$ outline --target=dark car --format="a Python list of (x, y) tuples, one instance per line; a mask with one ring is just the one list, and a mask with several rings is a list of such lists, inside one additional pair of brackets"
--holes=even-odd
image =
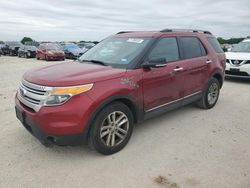
[(4, 55), (6, 55), (17, 56), (18, 54), (18, 52), (19, 48), (23, 45), (19, 42), (6, 42), (4, 47), (2, 49)]
[(18, 57), (33, 58), (37, 57), (36, 56), (37, 47), (28, 45), (24, 45), (20, 47), (18, 51)]
[(5, 45), (1, 40), (0, 43), (0, 56), (4, 54), (3, 53), (2, 49)]
[(224, 79), (224, 73), (226, 61), (225, 56), (216, 38), (209, 31), (178, 31), (165, 29), (157, 32), (123, 32), (107, 38), (81, 56), (78, 61), (71, 63), (63, 63), (31, 70), (24, 74), (15, 99), (17, 117), (28, 131), (46, 145), (74, 145), (87, 143), (102, 154), (112, 154), (121, 150), (128, 142), (133, 131), (134, 124), (191, 103), (196, 103), (200, 108), (209, 109), (216, 105)]
[(66, 58), (71, 59), (76, 59), (81, 56), (84, 52), (84, 50), (78, 46), (79, 45), (72, 43), (68, 43), (70, 44), (65, 44), (63, 48), (65, 55)]
[(36, 57), (39, 61), (39, 59), (43, 59), (47, 61), (52, 60), (65, 60), (65, 54), (60, 45), (56, 43), (42, 43), (38, 48), (38, 49), (36, 53)]

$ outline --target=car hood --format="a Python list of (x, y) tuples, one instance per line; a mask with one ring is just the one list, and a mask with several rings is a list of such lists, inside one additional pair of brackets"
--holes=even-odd
[(126, 70), (122, 69), (113, 68), (109, 66), (105, 66), (93, 64), (89, 64), (76, 62), (66, 62), (62, 63), (31, 70), (25, 73), (23, 77), (26, 81), (36, 84), (40, 85), (49, 86), (68, 86), (79, 85), (96, 82), (121, 77), (125, 74)]
[(250, 60), (250, 53), (246, 53), (236, 52), (226, 52), (225, 54), (227, 59), (236, 60)]

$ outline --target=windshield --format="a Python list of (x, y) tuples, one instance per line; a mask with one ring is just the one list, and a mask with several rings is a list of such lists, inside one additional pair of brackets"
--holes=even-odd
[(241, 42), (241, 43), (234, 45), (231, 51), (234, 52), (250, 52), (250, 42)]
[(64, 49), (80, 49), (78, 45), (72, 44), (68, 45), (66, 45), (65, 44)]
[(26, 46), (27, 51), (28, 50), (32, 50), (36, 51), (37, 49), (37, 47), (33, 46)]
[(54, 50), (61, 50), (61, 47), (57, 44), (46, 44), (44, 47), (45, 49), (49, 51)]
[(79, 58), (80, 61), (93, 60), (97, 61), (101, 61), (108, 65), (115, 67), (117, 67), (126, 68), (145, 48), (151, 39), (149, 38), (108, 38), (95, 46), (89, 50)]

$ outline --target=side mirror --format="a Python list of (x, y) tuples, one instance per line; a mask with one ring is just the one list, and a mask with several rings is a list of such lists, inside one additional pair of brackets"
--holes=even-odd
[(143, 63), (142, 67), (145, 68), (158, 68), (165, 67), (167, 64), (166, 58), (154, 58), (156, 59), (152, 59), (147, 62)]

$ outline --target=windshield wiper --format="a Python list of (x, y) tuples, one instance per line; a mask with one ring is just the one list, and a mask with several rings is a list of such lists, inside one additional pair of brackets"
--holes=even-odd
[(99, 64), (104, 66), (108, 66), (105, 62), (97, 60), (87, 60), (83, 59), (85, 60), (81, 60), (81, 62), (90, 62), (95, 64)]

